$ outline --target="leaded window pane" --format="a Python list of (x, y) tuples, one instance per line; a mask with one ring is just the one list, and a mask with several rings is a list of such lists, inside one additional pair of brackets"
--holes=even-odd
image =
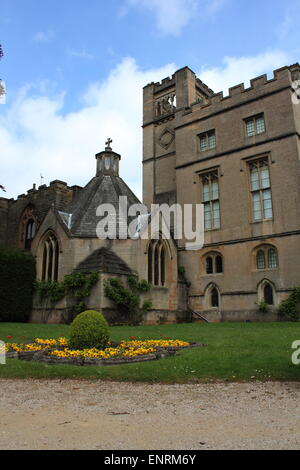
[(217, 179), (216, 181), (215, 179), (212, 183), (212, 200), (218, 199), (219, 197), (219, 187)]
[(247, 128), (247, 135), (249, 136), (253, 136), (255, 134), (254, 121), (255, 120), (248, 120), (246, 124)]
[(263, 117), (259, 117), (258, 119), (257, 117), (256, 124), (256, 130), (257, 134), (260, 134), (265, 132), (265, 124), (264, 119)]
[(148, 251), (148, 280), (151, 284), (152, 282), (153, 277), (152, 274), (153, 274), (152, 271), (153, 262), (152, 253), (152, 243), (150, 243)]
[(268, 164), (268, 160), (264, 157), (263, 159), (250, 163), (250, 181), (251, 185), (253, 210), (253, 215), (254, 221), (265, 219), (272, 219), (273, 216), (272, 205), (270, 183), (270, 177)]
[(263, 115), (259, 115), (252, 118), (251, 118), (246, 121), (246, 132), (248, 137), (261, 134), (265, 132), (265, 122), (264, 117)]
[(165, 284), (165, 251), (163, 247), (162, 246), (161, 253), (161, 267), (160, 265), (161, 271), (161, 285), (164, 286)]
[(269, 249), (268, 254), (268, 262), (269, 268), (277, 268), (278, 266), (277, 253), (275, 249)]
[(202, 176), (203, 193), (203, 197), (202, 201), (204, 205), (204, 213), (205, 229), (207, 230), (216, 228), (220, 228), (220, 215), (219, 192), (219, 187), (218, 174), (217, 170)]
[(154, 285), (157, 286), (159, 285), (159, 248), (159, 243), (157, 243), (157, 244), (154, 251)]
[(271, 192), (270, 190), (264, 190), (263, 193), (263, 199), (264, 217), (265, 219), (269, 219), (273, 217), (272, 207)]
[(220, 207), (219, 202), (214, 202), (213, 205), (213, 214), (214, 228), (220, 228)]
[(222, 273), (223, 271), (223, 261), (221, 256), (216, 256), (216, 261), (215, 259), (216, 265), (216, 272), (218, 273)]
[(259, 173), (258, 168), (252, 168), (251, 171), (251, 189), (254, 191), (259, 189)]
[(213, 262), (212, 257), (208, 256), (206, 259), (206, 273), (208, 274), (212, 274), (213, 272)]
[(150, 244), (148, 250), (148, 281), (156, 286), (164, 286), (166, 283), (166, 253), (161, 240), (158, 241), (154, 240)]
[(265, 256), (264, 251), (260, 250), (257, 254), (257, 269), (265, 269)]
[(270, 187), (270, 184), (269, 171), (268, 167), (266, 167), (261, 170), (261, 187), (262, 189)]
[(204, 185), (203, 183), (203, 202), (206, 202), (210, 200), (210, 192), (209, 183), (205, 183)]
[(204, 213), (205, 229), (211, 229), (211, 214), (210, 203), (204, 205)]
[(208, 140), (208, 147), (211, 149), (216, 147), (216, 138), (215, 133), (211, 133), (210, 135), (209, 133)]
[(200, 139), (200, 147), (201, 151), (205, 151), (207, 148), (207, 140), (206, 136), (201, 138)]
[(258, 192), (256, 192), (252, 194), (253, 204), (253, 208), (254, 220), (261, 220), (262, 218), (261, 204), (260, 197), (260, 193)]
[(42, 266), (42, 280), (54, 281), (58, 281), (59, 257), (59, 246), (58, 241), (54, 235), (49, 235), (49, 237), (45, 240), (44, 245), (43, 251)]
[(210, 131), (212, 132), (207, 132), (201, 135), (200, 138), (200, 151), (204, 151), (208, 149), (212, 149), (216, 147), (216, 138), (215, 131)]

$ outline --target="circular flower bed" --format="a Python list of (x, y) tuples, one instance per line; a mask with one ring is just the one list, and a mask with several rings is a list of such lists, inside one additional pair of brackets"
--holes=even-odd
[(109, 347), (102, 350), (94, 348), (78, 350), (70, 349), (67, 338), (51, 339), (44, 339), (36, 338), (33, 343), (27, 344), (23, 344), (10, 343), (6, 344), (6, 350), (8, 358), (18, 356), (19, 359), (33, 360), (55, 364), (62, 363), (81, 365), (93, 365), (116, 364), (132, 362), (140, 362), (146, 360), (155, 360), (170, 355), (175, 354), (179, 349), (197, 346), (202, 346), (199, 344), (186, 342), (181, 340), (161, 339), (136, 340), (132, 338), (128, 341), (122, 341), (119, 343), (110, 343)]

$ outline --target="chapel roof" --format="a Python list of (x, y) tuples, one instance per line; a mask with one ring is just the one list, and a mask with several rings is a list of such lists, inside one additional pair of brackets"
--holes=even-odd
[[(119, 175), (119, 164), (122, 156), (113, 151), (111, 147), (112, 139), (108, 139), (106, 143), (105, 150), (96, 154), (97, 167), (96, 176), (90, 180), (86, 186), (75, 193), (74, 198), (67, 209), (58, 212), (61, 221), (73, 237), (86, 238), (106, 238), (106, 236), (102, 237), (97, 234), (96, 230), (99, 223), (104, 217), (107, 222), (116, 222), (116, 238), (127, 238), (128, 226), (135, 217), (127, 217), (128, 207), (135, 204), (140, 204), (139, 200)], [(105, 206), (99, 215), (96, 214), (99, 206), (109, 205), (115, 209), (107, 214)], [(127, 205), (124, 209), (120, 209), (121, 197), (127, 197)]]
[[(119, 211), (119, 200), (120, 196), (126, 196), (128, 205), (139, 204), (139, 200), (125, 183), (119, 176), (111, 174), (103, 174), (93, 178), (80, 192), (70, 206), (68, 212), (70, 214), (69, 221), (69, 229), (72, 235), (78, 237), (96, 238), (96, 226), (102, 218), (96, 215), (97, 209), (100, 205), (106, 204), (110, 204), (114, 207), (119, 224), (116, 229), (123, 226), (125, 230), (134, 217), (129, 217), (127, 222)], [(66, 214), (60, 214), (66, 224), (67, 219)], [(120, 233), (118, 229), (116, 234)]]
[(128, 265), (117, 255), (112, 251), (105, 247), (101, 247), (101, 248), (94, 251), (75, 268), (75, 272), (103, 272), (113, 274), (121, 274), (128, 275), (132, 273), (132, 272)]

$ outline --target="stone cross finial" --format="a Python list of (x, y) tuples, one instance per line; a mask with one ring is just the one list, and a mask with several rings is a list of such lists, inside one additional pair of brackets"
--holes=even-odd
[(114, 141), (110, 138), (109, 137), (106, 143), (105, 142), (106, 148), (106, 149), (110, 149), (111, 151), (111, 147), (110, 144)]

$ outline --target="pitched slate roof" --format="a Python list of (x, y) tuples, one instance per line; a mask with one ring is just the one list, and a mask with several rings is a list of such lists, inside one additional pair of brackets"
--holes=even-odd
[(63, 218), (64, 222), (68, 221), (71, 235), (82, 238), (97, 238), (96, 229), (101, 218), (96, 215), (97, 208), (103, 204), (112, 204), (115, 209), (117, 219), (119, 223), (119, 227), (126, 229), (128, 225), (134, 218), (129, 216), (127, 222), (119, 211), (119, 196), (127, 196), (128, 206), (140, 203), (138, 199), (126, 184), (119, 176), (113, 175), (102, 175), (93, 178), (80, 192), (70, 206), (68, 211), (69, 217), (65, 213)]
[(75, 272), (103, 272), (113, 274), (123, 274), (128, 275), (132, 273), (132, 272), (128, 265), (118, 256), (114, 252), (104, 247), (100, 247), (102, 248), (96, 250), (91, 254), (84, 260), (75, 268)]

